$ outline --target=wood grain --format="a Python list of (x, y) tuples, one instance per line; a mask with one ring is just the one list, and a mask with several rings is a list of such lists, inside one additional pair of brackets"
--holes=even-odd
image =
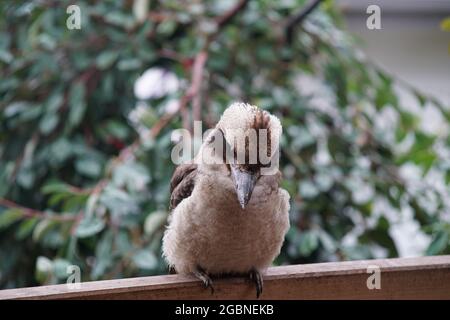
[[(260, 299), (450, 299), (450, 256), (434, 256), (428, 257), (370, 260), (285, 266), (269, 268), (264, 277), (264, 290)], [(4, 290), (0, 291), (0, 299), (255, 299), (255, 288), (248, 280), (241, 278), (216, 279), (214, 283), (216, 291), (213, 295), (201, 285), (199, 281), (189, 276), (173, 275), (158, 276), (101, 281), (87, 282), (81, 283), (79, 289), (69, 289), (66, 284), (58, 285)], [(368, 266), (379, 266), (381, 273), (381, 289), (368, 289), (366, 283), (370, 275), (367, 271)]]

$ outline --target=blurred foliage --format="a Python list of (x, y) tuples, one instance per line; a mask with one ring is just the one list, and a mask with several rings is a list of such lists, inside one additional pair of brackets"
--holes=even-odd
[[(77, 1), (82, 13), (81, 30), (68, 30), (66, 8), (72, 1), (42, 1), (1, 1), (0, 9), (0, 288), (62, 282), (67, 278), (66, 267), (73, 264), (80, 266), (83, 281), (166, 273), (166, 268), (160, 254), (160, 242), (167, 216), (169, 180), (174, 166), (170, 159), (172, 129), (182, 127), (182, 117), (178, 114), (154, 137), (148, 132), (171, 112), (170, 103), (181, 98), (189, 85), (194, 56), (206, 45), (208, 56), (201, 88), (203, 119), (211, 126), (231, 101), (244, 100), (262, 107), (279, 116), (284, 126), (281, 167), (284, 176), (283, 185), (291, 195), (291, 227), (277, 264), (398, 256), (398, 246), (392, 234), (392, 225), (406, 211), (432, 240), (425, 254), (450, 254), (449, 192), (450, 164), (448, 136), (422, 131), (419, 118), (398, 98), (393, 79), (370, 64), (342, 29), (339, 15), (331, 2), (325, 2), (298, 27), (291, 43), (284, 40), (285, 22), (305, 5), (303, 0), (252, 1), (228, 24), (218, 31), (216, 21), (236, 2), (223, 0), (217, 1)], [(174, 73), (179, 81), (177, 89), (139, 102), (134, 95), (134, 82), (146, 70), (155, 66)], [(413, 89), (406, 89), (421, 106), (432, 105), (449, 122), (450, 115), (444, 107)], [(415, 181), (400, 173), (404, 168), (412, 168), (420, 174)], [(211, 34), (215, 35), (210, 44), (206, 40)]]
[[(450, 17), (446, 17), (448, 18), (443, 19), (440, 26), (441, 26), (441, 30), (448, 32), (450, 32)], [(448, 45), (448, 52), (450, 56), (450, 42)]]

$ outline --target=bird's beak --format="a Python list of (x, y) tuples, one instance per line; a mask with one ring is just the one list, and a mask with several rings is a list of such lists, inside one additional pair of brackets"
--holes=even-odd
[(235, 188), (240, 205), (244, 210), (251, 197), (253, 189), (256, 183), (256, 174), (244, 171), (241, 171), (239, 167), (231, 165), (231, 170), (232, 174), (235, 184)]

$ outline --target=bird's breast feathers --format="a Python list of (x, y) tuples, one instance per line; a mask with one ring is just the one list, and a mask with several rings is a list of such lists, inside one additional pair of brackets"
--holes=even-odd
[(251, 199), (247, 207), (242, 209), (237, 200), (231, 179), (226, 176), (200, 172), (196, 173), (196, 182), (191, 195), (179, 203), (172, 213), (169, 226), (163, 240), (163, 252), (168, 262), (180, 273), (190, 273), (199, 265), (210, 273), (248, 272), (251, 268), (264, 269), (270, 265), (279, 252), (289, 225), (289, 196), (286, 191), (278, 187), (279, 176), (261, 176), (256, 185)]

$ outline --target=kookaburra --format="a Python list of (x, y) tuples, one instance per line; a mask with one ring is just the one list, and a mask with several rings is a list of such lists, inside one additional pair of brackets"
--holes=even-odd
[(263, 285), (261, 274), (270, 266), (279, 253), (286, 233), (289, 227), (289, 193), (280, 187), (280, 173), (278, 169), (279, 146), (282, 129), (279, 119), (265, 111), (245, 103), (234, 103), (225, 110), (216, 126), (206, 138), (192, 163), (179, 165), (176, 169), (171, 181), (170, 217), (163, 239), (163, 254), (171, 268), (181, 274), (193, 274), (214, 291), (211, 277), (223, 275), (247, 275), (255, 282), (257, 297), (261, 294)]

